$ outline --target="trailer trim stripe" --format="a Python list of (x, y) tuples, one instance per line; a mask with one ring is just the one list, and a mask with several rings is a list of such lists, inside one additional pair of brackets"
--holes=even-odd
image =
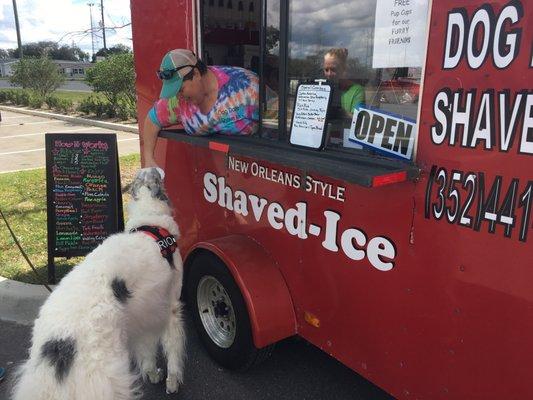
[(209, 144), (209, 149), (226, 153), (230, 152), (229, 151), (229, 145), (227, 144), (216, 142), (210, 141)]
[(389, 174), (381, 175), (373, 177), (372, 183), (372, 187), (377, 187), (395, 183), (403, 182), (407, 180), (407, 175), (406, 171), (400, 171), (402, 172), (397, 172)]

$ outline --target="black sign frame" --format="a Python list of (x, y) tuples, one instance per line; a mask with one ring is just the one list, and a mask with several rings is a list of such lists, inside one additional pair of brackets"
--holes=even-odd
[[(47, 219), (48, 273), (48, 279), (51, 284), (56, 283), (54, 257), (64, 257), (68, 258), (87, 255), (102, 242), (96, 242), (88, 248), (81, 249), (74, 247), (69, 250), (59, 250), (55, 247), (57, 236), (57, 219), (54, 196), (55, 185), (53, 168), (56, 164), (53, 151), (55, 143), (59, 140), (67, 142), (95, 142), (99, 141), (107, 143), (108, 147), (105, 154), (109, 157), (109, 162), (102, 166), (107, 180), (107, 192), (109, 196), (106, 209), (106, 214), (112, 227), (105, 232), (106, 237), (114, 233), (124, 231), (124, 220), (117, 140), (117, 134), (107, 134), (81, 133), (72, 134), (68, 133), (45, 133), (46, 170)], [(82, 213), (81, 209), (76, 212), (80, 216), (79, 225), (83, 224), (81, 220)]]

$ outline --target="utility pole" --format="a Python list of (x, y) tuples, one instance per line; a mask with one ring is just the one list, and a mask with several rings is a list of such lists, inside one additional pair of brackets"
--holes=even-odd
[(103, 37), (103, 42), (104, 50), (107, 50), (106, 43), (105, 28), (104, 15), (104, 11), (103, 0), (100, 0), (101, 6), (101, 18)]
[(13, 0), (13, 5), (16, 28), (17, 38), (18, 45), (19, 59), (23, 59), (23, 53), (21, 39), (19, 22), (18, 15), (16, 0)]
[(92, 58), (93, 56), (94, 58), (95, 50), (94, 29), (92, 13), (92, 8), (94, 5), (93, 1), (86, 4), (89, 6), (90, 10), (90, 22), (91, 34), (92, 52)]

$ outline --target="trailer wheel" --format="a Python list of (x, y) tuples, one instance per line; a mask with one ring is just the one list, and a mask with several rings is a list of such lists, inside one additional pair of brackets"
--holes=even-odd
[(222, 261), (216, 257), (207, 253), (197, 255), (190, 266), (189, 274), (186, 284), (187, 303), (196, 329), (203, 343), (211, 357), (225, 368), (244, 371), (268, 358), (272, 352), (273, 344), (260, 349), (254, 346), (248, 312), (242, 295), (232, 276)]

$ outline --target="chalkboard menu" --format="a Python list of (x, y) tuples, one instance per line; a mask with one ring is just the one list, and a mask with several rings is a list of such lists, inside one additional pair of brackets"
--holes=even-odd
[(54, 257), (69, 257), (86, 255), (96, 247), (110, 234), (123, 230), (124, 226), (118, 162), (117, 141), (115, 134), (67, 134), (55, 133), (45, 135), (46, 144), (47, 206), (49, 279), (53, 284), (55, 280)]
[(325, 139), (326, 117), (330, 101), (331, 87), (327, 84), (300, 84), (297, 89), (297, 93), (295, 103), (292, 121), (290, 137), (290, 144), (316, 149), (322, 149), (325, 144)]

